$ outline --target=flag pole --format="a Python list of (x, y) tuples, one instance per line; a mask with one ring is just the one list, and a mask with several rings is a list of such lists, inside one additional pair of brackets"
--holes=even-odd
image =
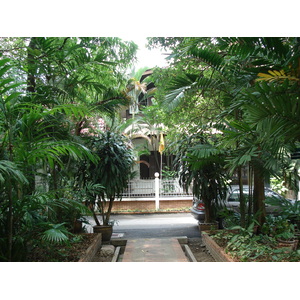
[(160, 154), (161, 159), (160, 164), (160, 168), (161, 166), (160, 170), (161, 178), (162, 180), (162, 154), (165, 148), (164, 138), (162, 133), (160, 133), (160, 137), (159, 150), (158, 150)]
[(162, 155), (163, 155), (161, 151), (160, 155), (161, 159), (161, 171), (160, 169), (161, 173), (160, 171), (161, 174), (160, 179), (162, 179)]

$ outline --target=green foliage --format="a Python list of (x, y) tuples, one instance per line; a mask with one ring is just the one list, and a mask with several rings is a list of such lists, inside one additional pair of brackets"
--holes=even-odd
[(170, 167), (166, 166), (166, 168), (165, 166), (163, 170), (162, 168), (162, 178), (167, 179), (175, 179), (176, 177), (176, 171), (172, 170), (171, 169)]
[(48, 223), (44, 224), (40, 224), (43, 225), (47, 228), (42, 234), (42, 239), (48, 242), (53, 243), (60, 243), (68, 240), (68, 236), (69, 232), (67, 230), (64, 226), (65, 223), (57, 224), (53, 224)]
[[(102, 217), (102, 221), (104, 225), (108, 225), (113, 202), (117, 198), (121, 199), (123, 190), (127, 187), (128, 181), (130, 180), (134, 159), (130, 141), (123, 135), (109, 131), (98, 134), (100, 135), (93, 137), (91, 144), (91, 148), (94, 154), (96, 154), (100, 159), (97, 164), (91, 163), (86, 171), (88, 177), (87, 181), (92, 183), (92, 186), (98, 188), (93, 192), (97, 193), (98, 199), (98, 204)], [(96, 198), (90, 198), (89, 205), (90, 203), (93, 211), (96, 204)], [(97, 225), (101, 224), (94, 214), (95, 221)], [(109, 201), (108, 209), (105, 207), (106, 201)]]
[(218, 218), (221, 222), (221, 224), (222, 228), (229, 229), (242, 223), (240, 222), (241, 217), (239, 213), (229, 210), (225, 207), (223, 207), (219, 209), (217, 213)]
[[(80, 135), (83, 128), (94, 117), (99, 118), (99, 114), (113, 116), (121, 104), (127, 103), (122, 93), (125, 87), (126, 81), (123, 71), (133, 59), (136, 45), (122, 41), (116, 38), (48, 38), (38, 37), (32, 38), (0, 39), (1, 51), (6, 57), (0, 56), (0, 174), (0, 215), (1, 233), (0, 250), (1, 260), (10, 261), (25, 260), (28, 249), (34, 245), (36, 236), (41, 236), (40, 243), (64, 242), (71, 236), (67, 233), (73, 230), (74, 221), (90, 212), (73, 190), (76, 186), (78, 165), (89, 162), (97, 164), (99, 157), (88, 148)], [(18, 45), (20, 50), (16, 51), (12, 45)]]
[(276, 206), (280, 209), (280, 215), (283, 220), (289, 221), (299, 226), (300, 224), (300, 201), (293, 201), (293, 202), (286, 199), (281, 200), (274, 198), (275, 199), (270, 199), (270, 204)]
[(278, 243), (275, 237), (270, 236), (266, 234), (261, 234), (257, 235), (253, 233), (254, 226), (253, 222), (248, 228), (244, 228), (239, 226), (234, 227), (229, 230), (222, 230), (212, 235), (213, 239), (224, 248), (226, 252), (230, 254), (232, 257), (238, 261), (247, 262), (266, 262), (299, 261), (300, 257), (299, 251), (291, 251), (287, 248), (279, 248)]
[(13, 162), (6, 160), (0, 160), (0, 186), (3, 186), (8, 178), (14, 179), (14, 181), (24, 184), (29, 183), (24, 175), (17, 167)]
[[(258, 217), (262, 225), (264, 218), (264, 202), (262, 194), (264, 182), (270, 175), (288, 178), (287, 174), (291, 171), (288, 160), (289, 155), (299, 140), (299, 87), (298, 83), (299, 75), (299, 38), (270, 38), (266, 37), (248, 38), (224, 38), (185, 38), (178, 44), (176, 39), (151, 39), (152, 44), (172, 45), (174, 62), (169, 71), (164, 71), (160, 77), (165, 73), (164, 87), (160, 93), (165, 95), (163, 102), (172, 114), (172, 128), (181, 129), (180, 122), (182, 122), (181, 114), (187, 114), (184, 107), (192, 107), (191, 103), (197, 104), (201, 100), (201, 106), (195, 106), (187, 112), (190, 126), (185, 126), (182, 131), (191, 136), (195, 131), (207, 124), (220, 124), (222, 134), (219, 141), (219, 148), (225, 149), (227, 166), (231, 173), (242, 166), (250, 166), (255, 178), (254, 190), (256, 194), (261, 196), (254, 198), (254, 209), (262, 213)], [(215, 109), (210, 111), (210, 123), (203, 116), (201, 107), (209, 108), (214, 106)], [(210, 149), (202, 150), (207, 156)], [(165, 119), (170, 119), (170, 112)], [(266, 77), (260, 74), (271, 74)], [(184, 69), (181, 64), (187, 65)]]
[(100, 184), (105, 188), (104, 192), (107, 198), (116, 197), (120, 197), (124, 189), (127, 185), (133, 163), (133, 158), (131, 148), (129, 141), (123, 136), (107, 131), (94, 138), (91, 146), (93, 151), (100, 159), (98, 163), (92, 165), (90, 171), (93, 177), (94, 182)]
[(288, 189), (285, 185), (284, 181), (274, 177), (273, 176), (270, 180), (271, 186), (274, 191), (282, 195), (285, 195), (288, 190)]
[(215, 220), (218, 207), (222, 206), (222, 201), (226, 198), (227, 182), (227, 173), (225, 169), (225, 157), (223, 151), (217, 148), (205, 133), (200, 133), (184, 139), (181, 139), (181, 143), (176, 150), (177, 155), (174, 161), (174, 166), (179, 175), (180, 184), (187, 189), (192, 185), (193, 187), (193, 195), (204, 202), (205, 208), (205, 214), (206, 222), (211, 222)]

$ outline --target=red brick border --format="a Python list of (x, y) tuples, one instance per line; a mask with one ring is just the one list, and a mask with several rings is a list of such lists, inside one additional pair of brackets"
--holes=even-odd
[(201, 235), (202, 236), (202, 240), (207, 249), (215, 260), (217, 261), (215, 262), (235, 262), (217, 243), (210, 237), (208, 232), (203, 231)]
[[(130, 210), (155, 210), (155, 200), (126, 200), (124, 199), (120, 201), (114, 201), (112, 212), (116, 212)], [(177, 209), (188, 208), (192, 206), (192, 200), (183, 199), (179, 200), (160, 200), (159, 204), (159, 208), (163, 210), (164, 209)]]

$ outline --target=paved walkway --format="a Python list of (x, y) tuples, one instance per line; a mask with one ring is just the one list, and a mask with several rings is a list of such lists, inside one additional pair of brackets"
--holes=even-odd
[(122, 262), (187, 262), (189, 261), (185, 255), (177, 239), (178, 238), (153, 238), (145, 239), (128, 239), (123, 257)]

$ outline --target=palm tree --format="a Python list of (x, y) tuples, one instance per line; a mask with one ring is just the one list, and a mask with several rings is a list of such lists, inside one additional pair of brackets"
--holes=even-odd
[[(175, 78), (172, 83), (165, 101), (171, 107), (176, 107), (188, 95), (199, 93), (209, 96), (215, 95), (214, 89), (219, 91), (218, 97), (222, 98), (225, 111), (219, 117), (219, 122), (226, 124), (233, 122), (235, 129), (240, 131), (239, 140), (235, 146), (241, 147), (240, 156), (235, 159), (235, 167), (239, 167), (247, 161), (251, 163), (254, 171), (254, 213), (257, 213), (260, 226), (264, 221), (264, 185), (266, 170), (274, 169), (274, 162), (282, 157), (283, 149), (282, 145), (289, 147), (299, 138), (299, 120), (297, 91), (299, 74), (297, 55), (299, 40), (291, 38), (218, 38), (213, 41), (214, 47), (208, 46), (197, 39), (189, 38), (182, 52), (211, 68), (209, 73), (207, 69), (200, 67), (198, 72), (187, 72), (182, 76)], [(269, 82), (254, 83), (257, 79)], [(248, 133), (241, 130), (248, 128)], [(248, 150), (242, 148), (249, 145)], [(225, 129), (224, 136), (228, 133)], [(240, 136), (243, 131), (244, 137)], [(273, 168), (269, 167), (273, 164)]]
[[(74, 174), (72, 167), (75, 162), (86, 161), (97, 162), (97, 157), (85, 146), (81, 137), (74, 135), (77, 123), (90, 117), (93, 111), (100, 111), (104, 114), (113, 114), (120, 101), (114, 97), (126, 86), (122, 71), (133, 56), (135, 47), (112, 38), (81, 38), (31, 38), (24, 57), (17, 62), (5, 58), (0, 60), (0, 106), (1, 150), (0, 154), (1, 166), (0, 176), (1, 188), (0, 198), (1, 206), (1, 234), (4, 238), (0, 242), (2, 260), (22, 259), (15, 256), (17, 248), (24, 254), (28, 243), (41, 234), (49, 241), (56, 241), (65, 239), (63, 232), (66, 221), (64, 211), (77, 204), (76, 210), (83, 211), (79, 204), (72, 201), (62, 189), (66, 187)], [(45, 177), (49, 192), (42, 194), (37, 192), (37, 178)], [(27, 78), (27, 85), (15, 83), (13, 78), (21, 78)], [(16, 74), (16, 67), (21, 64), (24, 72), (20, 71)], [(48, 231), (50, 222), (55, 225)], [(10, 56), (18, 61), (19, 56)], [(110, 51), (110, 46), (114, 47), (114, 51)]]

